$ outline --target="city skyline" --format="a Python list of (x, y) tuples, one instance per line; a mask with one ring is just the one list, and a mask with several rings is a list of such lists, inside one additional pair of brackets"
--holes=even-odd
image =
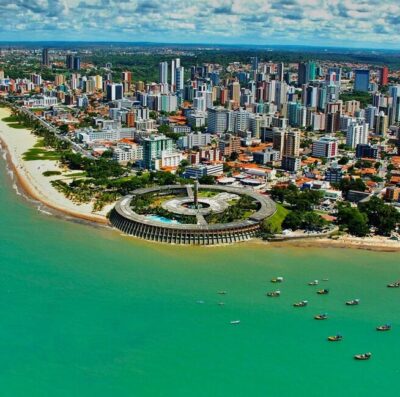
[(21, 0), (14, 3), (0, 3), (5, 22), (1, 28), (3, 41), (65, 40), (182, 43), (236, 44), (247, 45), (287, 45), (332, 46), (371, 48), (399, 48), (398, 42), (400, 5), (393, 1), (389, 1), (382, 4), (376, 1), (363, 1), (353, 4), (345, 0), (337, 0), (329, 2), (322, 0), (301, 0), (237, 1), (215, 0), (194, 4), (188, 2), (171, 0), (164, 2), (155, 1), (150, 4), (140, 0), (118, 2), (111, 0), (70, 1), (60, 0), (39, 0), (29, 1)]

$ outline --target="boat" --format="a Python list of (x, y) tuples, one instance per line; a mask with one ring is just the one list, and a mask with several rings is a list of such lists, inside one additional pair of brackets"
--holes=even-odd
[(334, 341), (332, 342), (341, 341), (343, 338), (343, 336), (342, 336), (338, 334), (339, 335), (331, 336), (328, 337), (328, 341)]
[(319, 281), (317, 280), (316, 280), (309, 282), (308, 285), (311, 286), (315, 286), (319, 284)]
[(329, 279), (327, 278), (323, 278), (322, 281), (329, 281)]
[(279, 283), (283, 282), (283, 277), (277, 277), (270, 280), (272, 281), (270, 282), (275, 283)]
[(219, 306), (223, 306), (226, 304), (223, 302), (219, 302), (218, 304)]
[(221, 295), (225, 295), (228, 293), (225, 291), (218, 291), (218, 294)]
[(314, 319), (319, 320), (324, 320), (328, 319), (328, 317), (327, 313), (323, 313), (325, 314), (319, 314), (315, 316), (314, 315)]
[(266, 294), (268, 297), (279, 297), (281, 292), (278, 290), (275, 291), (269, 292)]
[(358, 299), (353, 299), (355, 300), (346, 301), (346, 305), (350, 306), (354, 306), (359, 304), (360, 300)]
[(297, 302), (292, 305), (295, 307), (303, 307), (307, 306), (308, 302), (307, 300), (302, 300), (304, 301)]
[(321, 295), (325, 295), (329, 293), (329, 290), (327, 289), (321, 289), (323, 290), (319, 290), (318, 289), (317, 294)]
[(229, 323), (232, 325), (236, 325), (240, 324), (240, 320), (234, 320)]
[(389, 288), (400, 288), (400, 281), (396, 281), (396, 282), (391, 283), (386, 286)]
[(373, 353), (365, 353), (363, 354), (358, 354), (353, 357), (357, 360), (369, 360), (371, 358), (372, 354)]
[(379, 331), (387, 331), (391, 330), (391, 326), (390, 324), (386, 324), (381, 326), (376, 327), (376, 330)]

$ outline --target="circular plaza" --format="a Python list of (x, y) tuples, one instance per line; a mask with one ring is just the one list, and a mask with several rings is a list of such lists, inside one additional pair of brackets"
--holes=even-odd
[(212, 185), (197, 185), (179, 185), (157, 186), (149, 188), (139, 189), (121, 199), (110, 213), (110, 223), (125, 234), (153, 241), (175, 244), (198, 245), (205, 245), (228, 244), (248, 240), (256, 236), (263, 221), (274, 214), (276, 210), (275, 203), (268, 197), (249, 189)]

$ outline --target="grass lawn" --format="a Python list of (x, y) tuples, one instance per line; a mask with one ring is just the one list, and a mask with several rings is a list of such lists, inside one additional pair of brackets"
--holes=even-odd
[(282, 230), (282, 224), (285, 218), (290, 211), (284, 207), (280, 204), (276, 203), (277, 209), (276, 213), (270, 218), (267, 221), (271, 226), (274, 230)]

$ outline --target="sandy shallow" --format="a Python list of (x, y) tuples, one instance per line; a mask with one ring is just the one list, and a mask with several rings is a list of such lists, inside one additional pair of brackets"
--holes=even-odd
[(112, 208), (111, 204), (98, 213), (93, 213), (92, 207), (92, 203), (77, 204), (68, 199), (54, 188), (50, 182), (57, 179), (63, 179), (66, 177), (58, 176), (44, 177), (42, 172), (49, 171), (63, 171), (57, 161), (45, 160), (23, 161), (23, 154), (34, 146), (39, 139), (26, 129), (15, 129), (8, 126), (2, 119), (10, 115), (10, 110), (6, 108), (0, 108), (0, 138), (2, 147), (7, 151), (7, 158), (14, 171), (19, 183), (27, 194), (36, 200), (41, 202), (50, 208), (60, 211), (68, 215), (82, 219), (104, 224), (108, 223), (106, 216), (107, 212)]

